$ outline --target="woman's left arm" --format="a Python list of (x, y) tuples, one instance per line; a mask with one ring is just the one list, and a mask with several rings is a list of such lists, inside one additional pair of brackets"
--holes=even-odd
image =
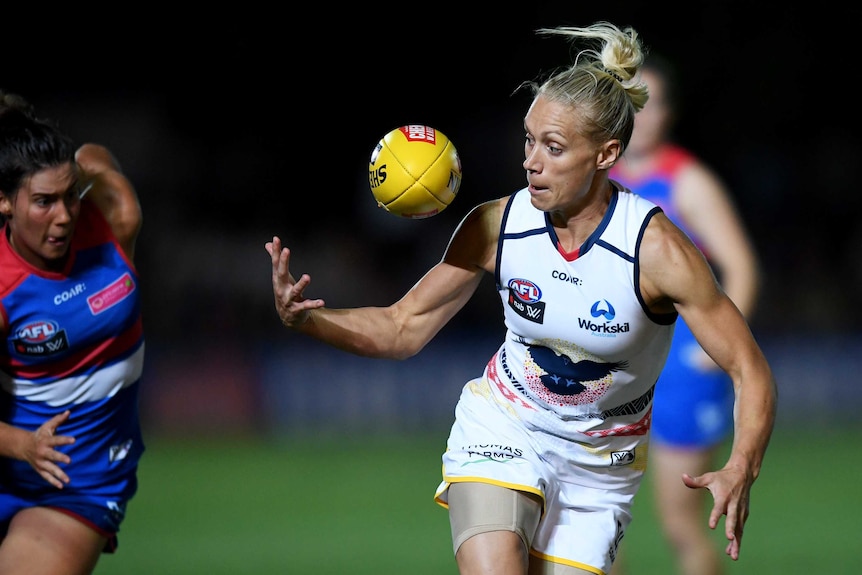
[(96, 204), (109, 223), (115, 236), (129, 259), (134, 260), (135, 243), (142, 225), (142, 211), (135, 188), (129, 180), (122, 172), (119, 164), (109, 150), (101, 145), (88, 143), (81, 146), (76, 153), (76, 160), (82, 171), (82, 187), (88, 188), (85, 197)]
[(670, 304), (679, 312), (704, 350), (732, 379), (735, 396), (733, 442), (728, 460), (721, 469), (694, 477), (685, 474), (682, 479), (690, 488), (706, 488), (711, 492), (714, 504), (709, 517), (710, 528), (716, 528), (721, 516), (725, 514), (725, 535), (728, 540), (726, 551), (734, 560), (738, 559), (744, 524), (748, 518), (751, 487), (759, 475), (765, 453), (774, 427), (777, 407), (777, 389), (771, 369), (742, 314), (718, 284), (703, 255), (685, 234), (660, 213), (650, 223), (645, 233), (640, 252), (642, 291), (645, 299), (654, 311), (667, 311)]

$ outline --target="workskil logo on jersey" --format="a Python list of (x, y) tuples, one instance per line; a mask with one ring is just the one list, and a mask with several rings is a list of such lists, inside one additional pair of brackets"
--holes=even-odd
[(614, 337), (618, 334), (623, 333), (627, 333), (631, 330), (628, 322), (622, 323), (613, 321), (616, 317), (616, 312), (612, 304), (606, 300), (598, 300), (591, 306), (590, 313), (591, 319), (578, 318), (578, 324), (580, 328), (589, 331), (594, 335), (600, 337)]
[(546, 306), (545, 302), (540, 301), (542, 296), (542, 292), (538, 285), (531, 281), (525, 279), (513, 278), (508, 283), (509, 294), (508, 303), (514, 312), (525, 319), (539, 324), (543, 324), (545, 308)]
[(65, 330), (61, 329), (56, 321), (50, 320), (37, 320), (20, 327), (15, 332), (12, 343), (17, 354), (32, 356), (46, 356), (67, 349), (69, 346)]

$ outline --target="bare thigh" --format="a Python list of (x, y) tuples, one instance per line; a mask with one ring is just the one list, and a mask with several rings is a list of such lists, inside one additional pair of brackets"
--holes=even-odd
[(94, 569), (106, 542), (105, 538), (83, 523), (72, 517), (53, 509), (42, 507), (33, 507), (18, 512), (11, 522), (6, 536), (0, 544), (0, 572), (4, 575), (55, 575), (59, 573), (66, 575), (89, 575)]

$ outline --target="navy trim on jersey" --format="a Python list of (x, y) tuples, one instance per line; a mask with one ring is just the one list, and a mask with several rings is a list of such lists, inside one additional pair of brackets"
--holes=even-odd
[(644, 220), (638, 235), (636, 243), (636, 251), (634, 263), (634, 284), (636, 296), (647, 316), (660, 325), (668, 325), (674, 323), (678, 316), (678, 312), (673, 312), (666, 314), (658, 314), (651, 311), (643, 299), (640, 284), (640, 264), (639, 253), (645, 231), (649, 223), (655, 215), (664, 212), (661, 208), (657, 206), (650, 211)]
[[(601, 242), (600, 238), (609, 224), (617, 206), (619, 190), (614, 188), (610, 198), (608, 207), (600, 223), (594, 231), (584, 242), (578, 249), (578, 257), (581, 257), (587, 253), (593, 245)], [(551, 235), (555, 249), (559, 244), (559, 239), (550, 220), (550, 216), (546, 212), (545, 217), (549, 232)]]
[(516, 194), (512, 194), (509, 198), (503, 214), (500, 226), (500, 234), (498, 238), (497, 252), (496, 256), (495, 271), (494, 275), (495, 279), (496, 288), (499, 292), (502, 288), (500, 280), (500, 272), (502, 256), (502, 249), (504, 241), (504, 231), (506, 227), (506, 223)]

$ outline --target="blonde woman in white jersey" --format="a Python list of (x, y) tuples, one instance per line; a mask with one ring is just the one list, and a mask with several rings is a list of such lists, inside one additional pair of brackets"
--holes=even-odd
[(398, 301), (387, 307), (329, 309), (322, 300), (304, 296), (312, 278), (289, 274), (290, 251), (277, 236), (265, 244), (272, 260), (272, 279), (276, 310), (286, 326), (350, 353), (368, 357), (406, 359), (418, 353), (469, 300), (486, 272), (496, 277), (507, 328), (506, 339), (492, 358), (479, 358), (485, 370), (463, 388), (443, 459), (443, 478), (435, 494), (436, 501), (448, 509), (456, 561), (462, 575), (608, 574), (630, 518), (632, 501), (646, 466), (653, 388), (667, 356), (675, 319), (681, 314), (705, 350), (732, 378), (736, 396), (733, 448), (722, 469), (682, 479), (689, 487), (709, 489), (714, 501), (708, 523), (714, 529), (725, 514), (726, 554), (738, 560), (752, 484), (758, 476), (774, 423), (777, 395), (771, 371), (740, 312), (720, 289), (701, 252), (655, 205), (611, 184), (607, 171), (620, 159), (631, 135), (635, 114), (647, 102), (647, 91), (637, 74), (645, 56), (637, 31), (602, 22), (584, 28), (564, 27), (539, 31), (568, 37), (581, 48), (573, 65), (538, 83), (527, 83), (535, 95), (524, 119), (526, 187), (514, 194), (476, 206), (456, 229), (442, 259)]

